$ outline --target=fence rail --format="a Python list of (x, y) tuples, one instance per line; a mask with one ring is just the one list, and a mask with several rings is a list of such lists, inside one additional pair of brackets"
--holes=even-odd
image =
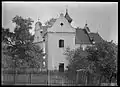
[[(97, 85), (99, 81), (100, 80), (96, 80), (99, 78), (93, 75), (85, 73), (87, 72), (81, 72), (83, 71), (75, 73), (66, 71), (65, 72), (51, 71), (43, 71), (35, 70), (35, 68), (33, 72), (31, 69), (32, 72), (28, 72), (29, 70), (28, 71), (23, 73), (24, 72), (11, 72), (10, 70), (10, 72), (3, 70), (2, 71), (2, 84), (18, 84), (27, 85), (31, 84), (32, 86), (32, 84), (39, 85), (54, 85), (69, 86), (76, 86), (83, 85), (81, 86), (88, 85)], [(104, 85), (103, 83), (102, 85)]]
[(46, 75), (44, 74), (3, 74), (2, 77), (2, 83), (5, 84), (9, 83), (14, 84), (47, 84), (47, 80), (48, 78), (46, 73)]

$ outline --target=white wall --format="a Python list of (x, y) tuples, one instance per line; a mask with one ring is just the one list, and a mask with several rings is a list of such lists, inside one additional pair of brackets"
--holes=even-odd
[[(59, 33), (48, 33), (48, 69), (53, 70), (51, 69), (55, 69), (55, 66), (58, 70), (59, 66), (59, 63), (64, 62), (64, 67), (65, 69), (68, 64), (68, 61), (66, 60), (66, 56), (63, 54), (68, 46), (72, 49), (75, 47), (75, 34), (63, 33), (65, 34)], [(64, 40), (64, 48), (59, 48), (59, 40), (62, 39)]]
[[(63, 54), (68, 46), (72, 49), (75, 48), (75, 30), (63, 15), (60, 15), (60, 16), (56, 21), (51, 28), (48, 28), (48, 34), (47, 32), (48, 38), (48, 42), (47, 46), (49, 47), (47, 47), (48, 53), (47, 51), (48, 56), (47, 54), (48, 62), (48, 69), (51, 70), (55, 69), (59, 69), (59, 63), (64, 63), (64, 68), (66, 69), (67, 64), (68, 66), (68, 61), (66, 60), (66, 56)], [(59, 40), (62, 39), (64, 40), (64, 48), (59, 48)], [(60, 25), (60, 23), (63, 23), (63, 26)]]

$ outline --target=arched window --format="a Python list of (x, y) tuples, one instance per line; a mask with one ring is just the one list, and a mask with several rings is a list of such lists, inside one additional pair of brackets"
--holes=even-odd
[(60, 48), (64, 47), (64, 40), (59, 40), (59, 46)]

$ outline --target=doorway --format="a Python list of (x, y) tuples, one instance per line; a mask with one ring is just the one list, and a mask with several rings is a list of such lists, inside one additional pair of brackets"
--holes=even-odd
[(59, 72), (64, 72), (64, 63), (59, 63)]

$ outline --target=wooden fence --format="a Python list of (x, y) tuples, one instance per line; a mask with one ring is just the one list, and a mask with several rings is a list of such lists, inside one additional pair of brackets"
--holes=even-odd
[(39, 71), (38, 69), (39, 72), (36, 71), (27, 73), (21, 73), (23, 72), (19, 73), (21, 72), (13, 73), (14, 72), (10, 73), (9, 71), (9, 74), (7, 70), (7, 72), (2, 72), (2, 84), (12, 84), (12, 85), (16, 84), (20, 84), (24, 85), (31, 84), (46, 85), (54, 85), (69, 86), (74, 86), (83, 85), (81, 86), (88, 85), (96, 85), (100, 82), (99, 81), (98, 77), (87, 72), (82, 71), (78, 72), (72, 72), (64, 71), (66, 72), (52, 71)]
[(16, 72), (12, 69), (7, 70), (9, 69), (5, 69), (3, 70), (2, 71), (2, 84), (42, 84), (46, 85), (48, 80), (48, 76), (47, 71), (41, 71), (37, 69), (26, 69), (26, 72), (25, 69), (21, 69), (21, 70)]
[(41, 74), (2, 74), (2, 83), (5, 84), (47, 84), (48, 79), (47, 74), (43, 74), (39, 73)]

